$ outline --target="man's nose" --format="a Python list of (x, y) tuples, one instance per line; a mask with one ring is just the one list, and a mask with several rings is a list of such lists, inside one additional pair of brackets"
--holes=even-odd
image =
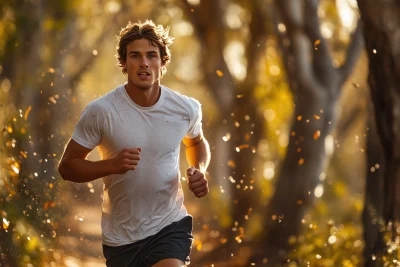
[(146, 57), (142, 57), (142, 58), (141, 62), (140, 67), (144, 68), (148, 68), (149, 67)]

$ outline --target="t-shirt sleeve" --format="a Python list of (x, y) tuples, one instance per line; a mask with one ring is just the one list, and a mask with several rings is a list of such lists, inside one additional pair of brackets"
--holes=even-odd
[(200, 102), (192, 98), (189, 98), (190, 108), (189, 110), (191, 114), (190, 115), (190, 124), (188, 132), (187, 132), (185, 137), (188, 138), (193, 138), (197, 137), (200, 133), (202, 129), (202, 111)]
[(85, 109), (82, 114), (81, 117), (76, 125), (73, 134), (71, 138), (79, 144), (89, 149), (93, 149), (100, 144), (102, 136), (104, 121), (104, 115), (100, 106), (91, 102)]

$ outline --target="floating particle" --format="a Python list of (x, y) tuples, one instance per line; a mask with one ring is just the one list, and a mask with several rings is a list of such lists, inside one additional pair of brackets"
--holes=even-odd
[(243, 149), (249, 148), (249, 145), (247, 144), (241, 144), (243, 145), (239, 145), (238, 147), (240, 150)]
[(4, 217), (3, 220), (3, 229), (7, 230), (9, 226), (9, 221), (7, 221)]
[(228, 166), (232, 168), (235, 168), (236, 166), (235, 161), (231, 160), (230, 159), (227, 163)]
[(314, 132), (313, 136), (314, 140), (318, 140), (320, 136), (321, 132), (318, 130)]
[(15, 163), (11, 165), (11, 169), (17, 174), (19, 174), (19, 172), (18, 163)]
[(27, 120), (30, 112), (32, 109), (32, 108), (30, 105), (25, 112), (24, 115), (24, 120)]
[(222, 137), (223, 141), (227, 142), (228, 141), (230, 140), (231, 136), (231, 134), (230, 133), (226, 133), (225, 136)]

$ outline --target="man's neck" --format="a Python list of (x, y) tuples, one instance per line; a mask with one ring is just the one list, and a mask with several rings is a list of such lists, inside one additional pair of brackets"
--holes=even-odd
[(161, 93), (161, 91), (160, 84), (156, 84), (151, 88), (144, 90), (138, 88), (134, 85), (129, 83), (129, 80), (128, 82), (125, 86), (125, 89), (129, 96), (132, 100), (134, 102), (138, 105), (144, 107), (150, 107), (157, 103), (160, 97)]

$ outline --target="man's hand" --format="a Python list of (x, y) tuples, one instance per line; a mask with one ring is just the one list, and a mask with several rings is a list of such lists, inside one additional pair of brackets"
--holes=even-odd
[(199, 170), (194, 167), (189, 167), (186, 172), (186, 176), (189, 188), (189, 190), (193, 192), (195, 196), (199, 198), (203, 197), (208, 194), (209, 190), (208, 185), (208, 181), (203, 173)]
[(114, 158), (111, 161), (113, 169), (113, 173), (118, 174), (123, 174), (130, 170), (135, 170), (138, 163), (140, 159), (140, 154), (141, 148), (124, 148), (126, 149), (122, 149), (120, 153)]

